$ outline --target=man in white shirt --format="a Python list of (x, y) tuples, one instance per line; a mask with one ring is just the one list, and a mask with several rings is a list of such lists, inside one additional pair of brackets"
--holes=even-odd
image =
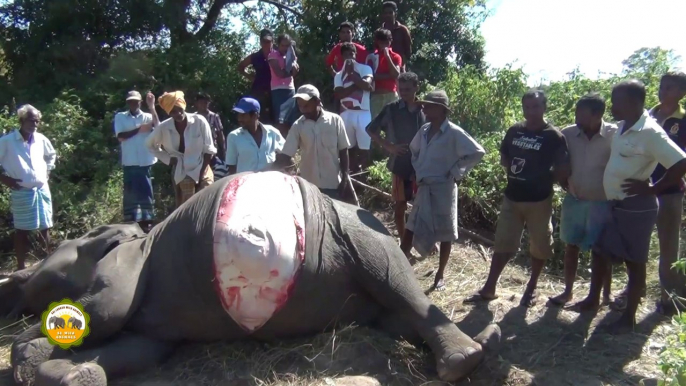
[(151, 114), (142, 112), (140, 108), (142, 100), (140, 93), (136, 91), (130, 91), (127, 95), (126, 102), (128, 107), (127, 111), (117, 113), (114, 118), (114, 132), (121, 145), (121, 162), (123, 169), (123, 183), (124, 187), (123, 202), (123, 220), (137, 222), (145, 232), (149, 231), (154, 217), (154, 197), (151, 174), (151, 166), (157, 162), (155, 157), (148, 149), (145, 144), (146, 139), (151, 135), (153, 118)]
[[(640, 81), (633, 80), (618, 83), (612, 90), (612, 113), (619, 122), (618, 129), (612, 140), (610, 157), (604, 173), (603, 182), (605, 193), (611, 205), (604, 227), (593, 248), (591, 287), (587, 298), (572, 307), (580, 311), (598, 309), (603, 280), (611, 263), (626, 263), (629, 279), (627, 289), (627, 305), (620, 319), (605, 328), (611, 333), (619, 333), (632, 330), (635, 323), (635, 316), (646, 281), (646, 265), (649, 253), (651, 236), (656, 223), (658, 208), (656, 195), (678, 182), (686, 173), (686, 153), (670, 140), (667, 134), (645, 109), (645, 87)], [(659, 162), (668, 170), (660, 180), (651, 185), (650, 176)]]
[(371, 123), (370, 100), (370, 93), (373, 89), (373, 71), (370, 66), (359, 63), (355, 60), (356, 54), (356, 48), (354, 44), (348, 42), (341, 44), (340, 52), (344, 62), (342, 69), (334, 76), (334, 90), (337, 98), (341, 104), (341, 114), (350, 144), (350, 164), (351, 172), (355, 173), (368, 166), (368, 154), (371, 144), (371, 139), (365, 128)]
[(29, 251), (29, 235), (31, 231), (39, 230), (45, 254), (49, 254), (49, 229), (53, 226), (51, 193), (48, 184), (49, 172), (55, 168), (56, 153), (50, 141), (43, 135), (37, 132), (42, 116), (41, 112), (29, 104), (20, 107), (17, 114), (21, 125), (19, 129), (0, 137), (0, 165), (4, 170), (5, 174), (0, 176), (0, 182), (11, 189), (11, 206), (15, 231), (15, 251), (17, 259), (17, 270), (25, 269), (25, 258)]
[(213, 172), (210, 166), (211, 159), (217, 153), (209, 123), (202, 115), (185, 112), (186, 104), (183, 91), (177, 91), (163, 94), (159, 99), (159, 103), (162, 109), (171, 117), (160, 123), (154, 107), (154, 95), (148, 94), (146, 101), (153, 116), (153, 124), (156, 128), (146, 141), (146, 146), (162, 162), (171, 166), (175, 191), (176, 204), (177, 208), (187, 201), (196, 193), (214, 182)]
[(259, 171), (271, 165), (276, 160), (276, 153), (282, 149), (285, 141), (278, 129), (270, 125), (265, 125), (259, 121), (261, 107), (258, 101), (252, 98), (242, 98), (233, 109), (237, 114), (237, 120), (241, 127), (231, 132), (227, 139), (226, 163), (229, 175), (249, 171)]

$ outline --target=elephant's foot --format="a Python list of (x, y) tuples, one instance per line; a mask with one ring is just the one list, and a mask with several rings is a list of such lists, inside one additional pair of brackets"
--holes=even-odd
[(16, 383), (25, 385), (33, 383), (36, 375), (36, 370), (40, 364), (51, 358), (59, 357), (61, 355), (67, 355), (66, 351), (61, 350), (55, 346), (49, 343), (48, 339), (42, 336), (40, 329), (40, 324), (36, 324), (25, 331), (18, 336), (12, 346), (10, 358), (11, 364), (13, 368), (13, 373)]
[(454, 382), (462, 379), (472, 373), (485, 357), (485, 352), (479, 343), (474, 343), (455, 352), (442, 355), (440, 358), (437, 358), (437, 371), (441, 380), (448, 382)]
[(489, 351), (496, 351), (499, 347), (502, 333), (500, 327), (494, 323), (489, 325), (482, 331), (478, 335), (473, 338), (473, 340), (481, 345), (484, 350)]
[(107, 386), (107, 378), (105, 372), (102, 367), (94, 363), (86, 363), (76, 366), (65, 375), (60, 382), (60, 386)]
[(70, 360), (63, 359), (59, 360), (52, 360), (45, 362), (38, 367), (35, 386), (107, 386), (107, 378), (104, 369), (96, 363), (89, 362), (76, 365)]
[(500, 343), (501, 333), (500, 327), (496, 324), (490, 324), (482, 331), (469, 343), (464, 347), (454, 352), (448, 352), (437, 359), (437, 370), (440, 378), (445, 381), (452, 382), (462, 379), (474, 371), (484, 358), (487, 351), (492, 351), (496, 350)]

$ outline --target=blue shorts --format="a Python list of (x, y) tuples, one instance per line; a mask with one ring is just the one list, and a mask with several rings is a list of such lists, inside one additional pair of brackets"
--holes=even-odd
[(589, 201), (576, 199), (572, 195), (567, 194), (564, 199), (562, 205), (560, 231), (560, 237), (563, 242), (569, 245), (573, 245), (578, 247), (583, 251), (589, 251), (595, 243), (603, 229), (608, 214), (610, 210), (610, 202), (606, 201)]

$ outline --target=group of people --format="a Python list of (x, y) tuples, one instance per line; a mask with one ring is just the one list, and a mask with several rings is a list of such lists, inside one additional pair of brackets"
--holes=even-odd
[[(419, 79), (406, 65), (411, 53), (411, 32), (395, 20), (396, 3), (386, 2), (382, 5), (384, 25), (374, 32), (374, 52), (352, 41), (355, 28), (348, 22), (339, 25), (340, 41), (325, 59), (332, 76), (339, 113), (325, 110), (319, 90), (309, 83), (295, 89), (293, 77), (299, 70), (293, 42), (286, 34), (278, 37), (274, 45), (272, 32), (265, 30), (260, 34), (262, 49), (243, 60), (238, 70), (253, 80), (251, 92), (232, 107), (240, 127), (225, 136), (220, 117), (209, 109), (210, 96), (200, 93), (194, 100), (195, 112), (188, 112), (183, 91), (166, 92), (157, 99), (160, 107), (169, 117), (162, 122), (156, 113), (155, 96), (149, 91), (145, 97), (148, 112), (141, 111), (143, 96), (136, 90), (126, 94), (127, 110), (115, 115), (114, 132), (120, 143), (124, 177), (123, 220), (138, 223), (148, 231), (155, 220), (151, 166), (158, 161), (170, 166), (177, 207), (223, 176), (248, 171), (286, 170), (294, 166), (294, 156), (300, 150), (299, 175), (333, 199), (350, 200), (350, 174), (365, 166), (371, 144), (376, 143), (390, 155), (388, 161), (400, 248), (413, 263), (413, 247), (422, 257), (432, 253), (438, 243), (439, 265), (434, 281), (436, 291), (447, 288), (444, 276), (453, 243), (458, 237), (458, 185), (482, 159), (486, 150), (463, 129), (449, 120), (450, 102), (445, 92), (437, 89), (419, 98)], [(497, 224), (494, 252), (489, 275), (482, 289), (464, 302), (495, 300), (497, 283), (508, 261), (519, 251), (524, 227), (528, 230), (532, 271), (520, 304), (529, 307), (535, 304), (537, 282), (547, 259), (553, 256), (552, 200), (555, 183), (564, 188), (560, 237), (565, 244), (565, 292), (550, 299), (552, 305), (565, 305), (571, 301), (580, 251), (592, 251), (592, 281), (589, 295), (571, 308), (583, 311), (600, 307), (600, 294), (609, 303), (612, 263), (626, 263), (629, 279), (626, 290), (613, 303), (625, 312), (619, 321), (610, 327), (616, 332), (634, 325), (637, 306), (645, 294), (647, 261), (652, 230), (657, 225), (660, 248), (660, 278), (664, 291), (658, 305), (664, 313), (673, 309), (669, 294), (686, 295), (686, 281), (670, 267), (678, 259), (686, 158), (686, 116), (680, 105), (686, 93), (686, 74), (669, 72), (661, 78), (658, 107), (645, 109), (646, 91), (642, 83), (635, 80), (618, 83), (612, 90), (612, 113), (618, 124), (603, 121), (607, 103), (597, 94), (584, 95), (577, 103), (575, 124), (560, 130), (545, 119), (547, 100), (542, 90), (528, 91), (521, 99), (524, 120), (508, 129), (500, 147), (500, 162), (508, 176)], [(47, 176), (55, 166), (55, 152), (49, 140), (37, 131), (42, 113), (26, 104), (18, 110), (20, 128), (0, 138), (0, 165), (6, 170), (0, 181), (11, 189), (18, 268), (24, 268), (29, 232), (37, 229), (48, 243), (48, 230), (52, 225), (52, 208)], [(406, 223), (407, 205), (412, 200), (413, 206)]]
[[(353, 41), (355, 37), (355, 26), (349, 22), (342, 22), (338, 27), (339, 41), (325, 58), (326, 69), (333, 78), (335, 106), (332, 112), (338, 113), (343, 120), (350, 145), (349, 159), (351, 172), (356, 173), (370, 164), (369, 152), (372, 142), (365, 129), (387, 104), (398, 100), (398, 76), (407, 69), (407, 64), (412, 54), (412, 38), (408, 28), (397, 21), (397, 5), (391, 1), (385, 1), (381, 8), (382, 25), (373, 33), (373, 50), (369, 50), (361, 44)], [(238, 72), (252, 82), (249, 96), (258, 101), (262, 109), (261, 122), (273, 124), (286, 137), (289, 129), (302, 114), (293, 97), (296, 92), (293, 78), (300, 72), (294, 47), (295, 43), (288, 34), (279, 35), (276, 39), (270, 30), (265, 29), (260, 32), (260, 50), (245, 57), (238, 65)]]
[(554, 183), (559, 184), (566, 192), (562, 205), (560, 237), (565, 244), (565, 291), (549, 300), (552, 305), (564, 305), (571, 301), (580, 251), (592, 251), (592, 272), (590, 292), (585, 299), (567, 307), (579, 311), (597, 310), (601, 303), (601, 291), (605, 302), (610, 303), (612, 264), (626, 264), (629, 284), (611, 305), (623, 313), (619, 320), (606, 327), (611, 333), (619, 333), (633, 328), (638, 305), (646, 292), (646, 272), (652, 232), (656, 227), (659, 240), (659, 277), (663, 293), (656, 306), (659, 313), (672, 314), (679, 303), (672, 301), (671, 295), (686, 296), (685, 276), (671, 267), (679, 257), (679, 239), (683, 211), (684, 177), (686, 173), (686, 116), (681, 104), (686, 92), (686, 74), (671, 72), (661, 77), (658, 105), (646, 110), (646, 88), (639, 80), (628, 80), (614, 86), (611, 97), (612, 113), (618, 124), (603, 121), (606, 103), (598, 94), (588, 94), (577, 101), (574, 125), (559, 130), (544, 119), (547, 103), (545, 95), (539, 91), (528, 92), (521, 100), (525, 120), (508, 129), (500, 147), (501, 165), (506, 169), (508, 180), (497, 224), (494, 252), (488, 277), (480, 291), (464, 301), (468, 303), (495, 300), (498, 280), (508, 262), (519, 250), (523, 227), (528, 229), (531, 276), (520, 303), (527, 308), (535, 304), (537, 282), (547, 259), (553, 256), (552, 200)]

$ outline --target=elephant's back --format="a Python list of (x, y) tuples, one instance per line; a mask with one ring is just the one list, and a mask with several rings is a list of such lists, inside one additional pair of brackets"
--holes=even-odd
[(201, 341), (218, 339), (218, 337), (234, 335), (240, 337), (240, 331), (235, 329), (230, 318), (226, 314), (214, 289), (213, 246), (213, 233), (217, 210), (222, 194), (228, 185), (237, 176), (229, 176), (203, 189), (178, 208), (151, 231), (146, 242), (145, 250), (148, 255), (148, 271), (144, 298), (139, 309), (129, 324), (133, 330), (144, 332), (160, 339)]
[[(148, 275), (143, 303), (130, 324), (131, 328), (162, 339), (204, 341), (237, 339), (250, 335), (256, 338), (265, 338), (293, 336), (321, 331), (335, 320), (370, 319), (378, 313), (373, 301), (357, 291), (352, 274), (339, 264), (337, 256), (345, 253), (331, 228), (335, 222), (330, 200), (323, 199), (317, 188), (299, 178), (286, 177), (283, 173), (243, 173), (222, 179), (199, 192), (154, 229), (148, 237), (146, 249), (148, 253)], [(301, 188), (290, 200), (281, 200), (285, 206), (292, 200), (302, 200), (292, 211), (300, 210), (302, 241), (298, 255), (304, 258), (287, 291), (277, 291), (282, 303), (269, 317), (265, 324), (253, 331), (244, 322), (240, 327), (236, 320), (235, 304), (229, 300), (242, 290), (234, 285), (236, 291), (231, 295), (231, 288), (225, 288), (228, 274), (223, 274), (216, 255), (218, 251), (216, 235), (226, 225), (227, 193), (233, 194), (257, 179), (266, 185), (264, 189), (277, 195), (286, 192), (278, 183)], [(243, 296), (243, 309), (250, 309), (249, 300), (264, 297), (261, 290), (259, 296)], [(243, 203), (258, 212), (260, 203), (247, 199)], [(285, 221), (283, 216), (274, 216), (273, 221)], [(251, 212), (242, 207), (242, 213)], [(233, 274), (234, 279), (244, 275)]]

